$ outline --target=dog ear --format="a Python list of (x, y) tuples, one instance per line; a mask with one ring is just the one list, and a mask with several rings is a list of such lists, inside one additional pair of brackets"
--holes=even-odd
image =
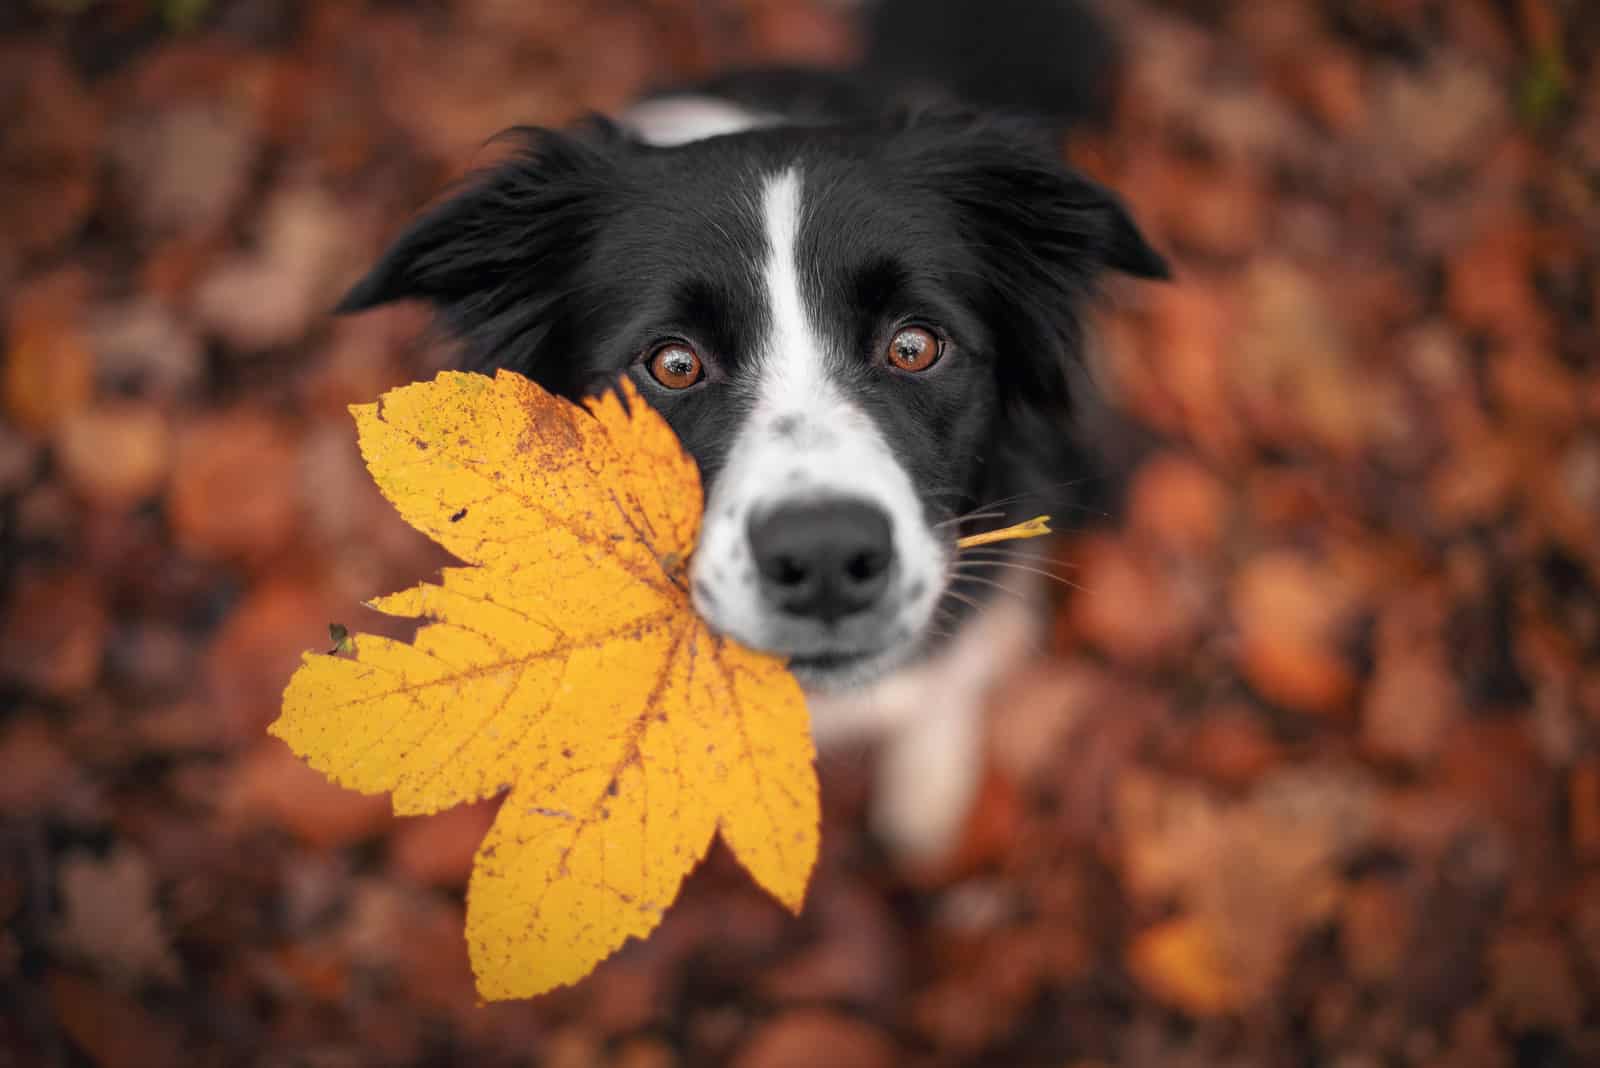
[(589, 236), (615, 184), (611, 177), (622, 136), (603, 124), (593, 123), (580, 135), (533, 128), (517, 128), (502, 136), (518, 143), (511, 157), (464, 181), (449, 197), (421, 215), (388, 248), (373, 268), (348, 291), (334, 311), (348, 314), (399, 300), (422, 300), (434, 306), (448, 330), (464, 343), (469, 365), (530, 363), (536, 350), (557, 329)]
[(1102, 246), (1107, 266), (1132, 276), (1150, 280), (1171, 280), (1172, 274), (1169, 262), (1149, 242), (1134, 220), (1124, 204), (1113, 192), (1080, 176), (1079, 181), (1094, 191), (1101, 203), (1102, 216), (1109, 222)]
[(1149, 243), (1120, 199), (1105, 187), (1063, 165), (1043, 130), (1025, 122), (987, 119), (946, 118), (923, 124), (912, 121), (907, 136), (917, 157), (911, 168), (953, 202), (983, 245), (992, 251), (1003, 274), (1032, 275), (1035, 281), (1069, 289), (1082, 289), (1107, 269), (1146, 279), (1170, 279), (1171, 271), (1164, 257)]

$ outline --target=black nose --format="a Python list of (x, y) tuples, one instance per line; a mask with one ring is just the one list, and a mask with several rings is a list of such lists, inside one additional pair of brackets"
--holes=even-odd
[(785, 613), (831, 622), (873, 606), (886, 590), (893, 556), (892, 529), (889, 517), (880, 509), (862, 501), (845, 499), (784, 505), (749, 523), (748, 537), (765, 595)]

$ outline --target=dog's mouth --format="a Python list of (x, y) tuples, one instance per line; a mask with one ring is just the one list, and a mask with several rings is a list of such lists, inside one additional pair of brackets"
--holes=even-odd
[(840, 671), (867, 663), (881, 654), (881, 650), (869, 652), (833, 652), (790, 657), (789, 666), (796, 671), (825, 673)]
[(889, 672), (905, 660), (910, 651), (909, 642), (896, 645), (860, 650), (822, 652), (790, 655), (788, 667), (802, 687), (814, 693), (829, 693), (847, 691), (870, 684)]

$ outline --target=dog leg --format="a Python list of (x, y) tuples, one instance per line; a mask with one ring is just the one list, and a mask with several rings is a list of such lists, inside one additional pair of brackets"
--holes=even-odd
[(1030, 583), (1018, 582), (1012, 592), (988, 605), (939, 656), (880, 685), (875, 708), (893, 710), (893, 715), (880, 715), (874, 724), (882, 741), (871, 816), (873, 828), (900, 858), (913, 864), (935, 861), (957, 846), (983, 773), (986, 749), (984, 719), (986, 699), (996, 683), (1037, 652), (1041, 618)]
[(915, 864), (936, 861), (958, 846), (984, 768), (983, 693), (970, 691), (944, 695), (942, 707), (926, 710), (922, 718), (905, 724), (885, 737), (877, 768), (871, 815), (872, 827), (899, 859)]

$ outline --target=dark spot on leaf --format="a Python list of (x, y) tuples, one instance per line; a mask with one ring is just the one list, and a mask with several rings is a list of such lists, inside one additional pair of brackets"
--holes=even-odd
[(608, 785), (606, 792), (607, 796), (613, 797), (617, 796), (619, 788), (617, 780), (613, 778)]
[(573, 751), (569, 748), (562, 748), (562, 758), (570, 760), (574, 756)]
[(461, 521), (467, 514), (468, 509), (464, 507), (459, 510), (450, 516), (450, 522), (455, 523)]

